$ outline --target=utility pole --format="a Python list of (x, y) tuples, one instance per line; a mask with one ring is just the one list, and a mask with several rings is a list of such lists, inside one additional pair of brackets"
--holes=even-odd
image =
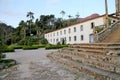
[(115, 0), (115, 2), (116, 6), (115, 4), (116, 10), (116, 16), (120, 17), (120, 0)]
[(105, 24), (107, 28), (108, 26), (108, 7), (107, 0), (105, 0), (105, 13), (106, 11), (105, 18)]

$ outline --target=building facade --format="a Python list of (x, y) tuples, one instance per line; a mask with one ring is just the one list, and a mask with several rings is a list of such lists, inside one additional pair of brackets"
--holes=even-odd
[[(52, 44), (62, 43), (63, 41), (67, 44), (75, 44), (86, 43), (90, 43), (94, 42), (94, 29), (96, 26), (100, 26), (104, 27), (105, 21), (105, 15), (99, 16), (95, 16), (94, 18), (94, 15), (91, 15), (91, 16), (84, 18), (85, 19), (81, 21), (77, 24), (72, 25), (64, 28), (61, 28), (61, 29), (46, 33), (44, 36), (48, 41), (51, 45)], [(110, 17), (112, 23), (115, 22), (116, 19), (112, 17)]]

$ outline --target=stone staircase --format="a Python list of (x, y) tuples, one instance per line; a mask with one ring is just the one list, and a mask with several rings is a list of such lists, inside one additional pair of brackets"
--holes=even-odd
[(114, 31), (110, 34), (103, 40), (100, 42), (104, 43), (108, 43), (106, 42), (113, 43), (120, 43), (120, 24), (119, 27)]
[(96, 80), (120, 80), (120, 44), (104, 43), (94, 43), (90, 44), (81, 44), (71, 45), (68, 47), (53, 53), (49, 54), (48, 56), (50, 59), (63, 64), (67, 66), (75, 69), (86, 74), (94, 77), (95, 79)]
[(117, 21), (111, 25), (100, 32), (95, 34), (95, 42), (96, 42), (100, 43), (98, 42), (106, 43), (120, 43), (120, 20)]

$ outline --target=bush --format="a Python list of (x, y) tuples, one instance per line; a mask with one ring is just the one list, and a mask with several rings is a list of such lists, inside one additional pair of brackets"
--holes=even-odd
[(14, 48), (12, 46), (8, 46), (5, 50), (5, 52), (14, 52)]
[(29, 43), (29, 39), (23, 39), (19, 41), (18, 44), (19, 45), (28, 45)]
[(96, 32), (98, 33), (104, 29), (103, 27), (96, 26), (95, 29)]
[(6, 47), (4, 44), (0, 43), (0, 53), (4, 52)]
[(7, 56), (4, 54), (0, 53), (0, 59), (5, 58)]
[(16, 61), (12, 59), (6, 59), (4, 60), (0, 60), (0, 65), (4, 66), (3, 67), (3, 69), (6, 68), (10, 67), (16, 64)]
[(42, 44), (38, 44), (40, 45), (32, 45), (33, 47), (44, 48), (46, 46)]
[(0, 43), (0, 61), (1, 59), (6, 57), (6, 55), (2, 53), (5, 51), (6, 46), (1, 42)]
[(14, 45), (10, 46), (11, 47), (13, 47), (15, 49), (22, 49), (23, 46), (18, 45), (12, 46)]
[(48, 44), (48, 43), (47, 39), (43, 38), (40, 40), (41, 45), (42, 44)]
[(38, 46), (25, 46), (24, 45), (23, 50), (27, 50), (38, 49)]
[(58, 49), (66, 47), (68, 47), (68, 45), (48, 45), (44, 48), (47, 49)]

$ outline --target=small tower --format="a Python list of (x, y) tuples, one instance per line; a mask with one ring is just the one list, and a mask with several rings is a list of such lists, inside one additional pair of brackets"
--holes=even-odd
[(116, 10), (116, 16), (119, 16), (120, 18), (120, 0), (115, 0), (115, 2), (116, 6), (115, 4)]

